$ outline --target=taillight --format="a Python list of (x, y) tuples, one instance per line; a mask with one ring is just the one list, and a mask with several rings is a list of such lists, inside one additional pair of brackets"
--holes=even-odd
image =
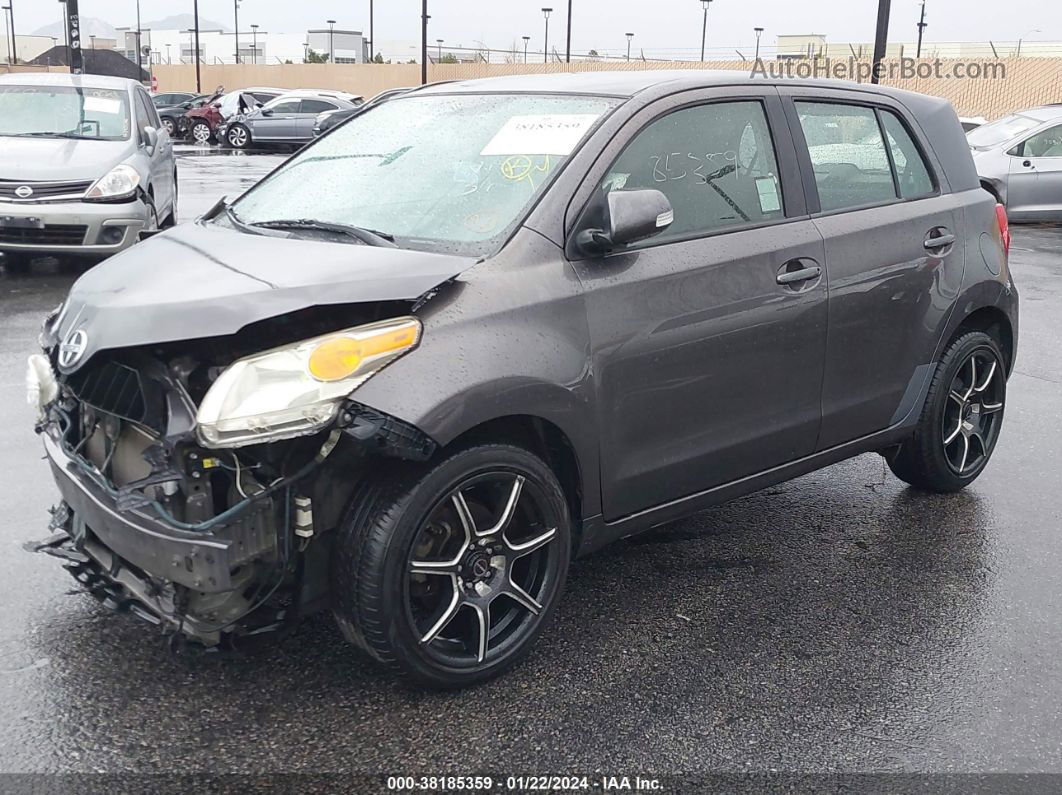
[(1001, 204), (996, 203), (996, 216), (1003, 243), (1005, 258), (1009, 259), (1009, 252), (1011, 245), (1011, 234), (1009, 228), (1009, 224), (1005, 207)]

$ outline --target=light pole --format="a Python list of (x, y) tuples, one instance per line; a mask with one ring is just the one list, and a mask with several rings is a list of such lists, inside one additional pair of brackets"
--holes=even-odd
[(756, 35), (756, 48), (755, 61), (759, 63), (760, 57), (760, 42), (762, 34), (764, 31), (764, 27), (755, 27), (754, 31)]
[(891, 0), (879, 0), (877, 18), (876, 30), (871, 79), (872, 84), (880, 83), (881, 63), (885, 57), (887, 48), (889, 20), (891, 11)]
[(421, 22), (422, 26), (421, 57), (421, 77), (422, 85), (426, 85), (428, 81), (427, 52), (428, 20), (429, 20), (428, 9), (428, 0), (422, 0), (422, 18)]
[(918, 33), (916, 56), (916, 58), (921, 58), (923, 40), (924, 30), (927, 26), (925, 19), (926, 15), (925, 0), (922, 0), (921, 5), (920, 21), (917, 23)]
[(1032, 29), (1023, 34), (1018, 40), (1017, 49), (1015, 57), (1021, 57), (1021, 51), (1024, 38), (1029, 35), (1035, 33), (1039, 33), (1043, 32), (1039, 29)]
[(438, 47), (438, 59), (437, 63), (441, 61), (442, 55), (442, 51), (441, 46), (444, 40), (440, 38), (436, 40)]
[(706, 55), (706, 42), (707, 20), (707, 16), (710, 4), (712, 0), (701, 0), (703, 9), (702, 36), (701, 61), (704, 62)]
[(238, 20), (239, 0), (234, 0), (234, 28), (235, 50), (235, 63), (240, 64), (239, 37), (239, 24)]
[(171, 48), (171, 44), (167, 42), (166, 46), (167, 50), (167, 64), (172, 66)]
[(329, 63), (334, 63), (335, 60), (334, 55), (334, 28), (335, 20), (330, 19), (326, 21), (329, 26)]
[(2, 8), (4, 12), (5, 38), (7, 45), (7, 59), (9, 64), (14, 64), (13, 47), (13, 39), (9, 39), (9, 12), (11, 7), (8, 5), (3, 5)]
[(194, 22), (194, 61), (196, 68), (196, 88), (197, 94), (202, 94), (201, 74), (199, 23), (198, 0), (194, 0), (193, 6)]
[(63, 7), (62, 13), (63, 17), (64, 46), (69, 49), (69, 32), (68, 28), (69, 22), (68, 13), (68, 9), (66, 5), (66, 0), (58, 0)]
[(374, 0), (369, 0), (369, 63), (375, 62), (375, 58), (374, 47), (375, 43), (374, 36)]
[(137, 78), (138, 82), (141, 78), (140, 70), (142, 67), (142, 34), (140, 8), (140, 0), (136, 0), (137, 29), (136, 34), (136, 44), (138, 73)]
[(250, 26), (252, 30), (253, 41), (252, 46), (252, 63), (256, 65), (257, 61), (257, 30), (260, 26), (257, 24), (251, 24)]
[(8, 6), (7, 6), (10, 19), (11, 41), (12, 52), (13, 54), (12, 63), (16, 63), (18, 61), (17, 40), (13, 7), (13, 0), (8, 0)]
[(630, 57), (631, 43), (635, 33), (629, 32), (625, 34), (627, 38), (627, 50), (626, 59), (629, 63)]
[(568, 0), (567, 36), (566, 53), (566, 63), (570, 63), (571, 59), (571, 45), (572, 23), (572, 4), (573, 0)]
[(528, 63), (527, 62), (528, 45), (531, 37), (529, 36), (522, 36), (524, 43), (524, 64)]
[(94, 34), (90, 34), (90, 48), (95, 51), (95, 43), (96, 35)]
[(542, 10), (545, 20), (544, 55), (544, 63), (548, 63), (548, 46), (549, 24), (549, 19), (553, 9), (550, 7), (543, 7)]

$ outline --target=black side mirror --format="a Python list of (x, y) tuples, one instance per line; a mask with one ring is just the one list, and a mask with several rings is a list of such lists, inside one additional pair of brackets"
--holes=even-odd
[(262, 116), (272, 116), (273, 114), (273, 109), (264, 108), (260, 110)]
[(599, 256), (619, 248), (651, 237), (667, 229), (674, 221), (674, 212), (668, 199), (661, 191), (654, 189), (630, 190), (614, 190), (605, 195), (604, 220), (605, 228), (585, 228), (576, 235), (576, 243), (579, 249), (586, 254)]

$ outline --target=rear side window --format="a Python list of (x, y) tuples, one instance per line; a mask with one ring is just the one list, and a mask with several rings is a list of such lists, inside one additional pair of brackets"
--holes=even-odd
[(763, 106), (756, 100), (701, 105), (673, 112), (652, 122), (635, 137), (615, 162), (600, 186), (601, 191), (621, 190), (658, 189), (666, 195), (673, 207), (675, 220), (665, 232), (653, 238), (653, 242), (706, 234), (732, 227), (744, 226), (782, 218), (784, 213), (775, 152)]
[(337, 109), (336, 105), (326, 101), (312, 100), (303, 100), (301, 104), (301, 113), (319, 113)]
[(887, 136), (897, 176), (897, 182), (901, 197), (905, 199), (914, 199), (932, 195), (935, 191), (935, 185), (922, 155), (903, 122), (893, 112), (882, 110), (880, 114)]
[(808, 146), (822, 211), (826, 212), (888, 202), (897, 198), (888, 156), (875, 111), (871, 108), (851, 105), (811, 102), (796, 102), (798, 114)]

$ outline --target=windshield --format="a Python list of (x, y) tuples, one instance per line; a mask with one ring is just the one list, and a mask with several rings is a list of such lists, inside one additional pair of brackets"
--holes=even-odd
[(131, 128), (127, 93), (121, 90), (80, 88), (72, 86), (41, 86), (0, 84), (0, 136), (28, 136), (72, 138), (116, 141), (129, 139)]
[(967, 134), (967, 139), (970, 145), (977, 148), (989, 148), (1007, 142), (1020, 135), (1040, 125), (1041, 121), (1031, 117), (1015, 114), (977, 128)]
[(596, 97), (501, 94), (497, 95), (419, 96), (395, 98), (357, 117), (297, 155), (232, 205), (239, 219), (246, 224), (295, 219), (318, 221), (375, 230), (393, 237), (397, 246), (481, 255), (492, 251), (602, 115), (618, 104), (618, 100)]

